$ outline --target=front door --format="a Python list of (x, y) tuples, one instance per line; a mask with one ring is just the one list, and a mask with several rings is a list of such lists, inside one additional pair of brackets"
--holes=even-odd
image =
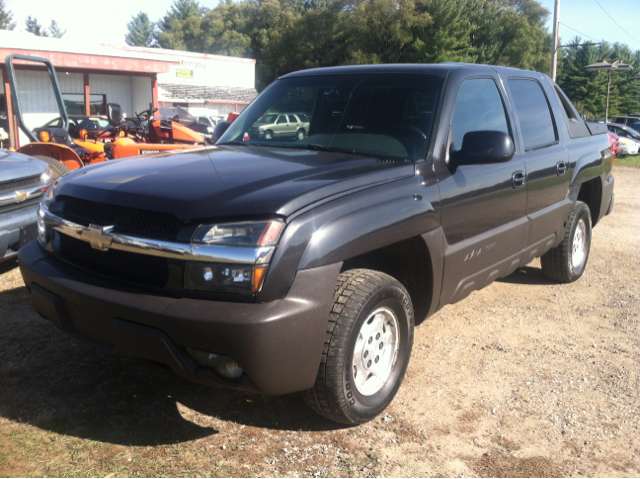
[[(519, 265), (527, 237), (525, 169), (521, 156), (517, 154), (506, 163), (465, 165), (456, 168), (442, 167), (436, 169), (440, 188), (441, 200), (441, 223), (446, 240), (442, 304), (458, 301), (466, 296), (472, 291), (483, 287), (497, 278), (512, 272)], [(465, 134), (474, 131), (502, 131), (514, 138), (512, 125), (497, 78), (492, 77), (470, 78), (462, 82), (458, 90), (449, 136), (450, 150), (459, 150)]]

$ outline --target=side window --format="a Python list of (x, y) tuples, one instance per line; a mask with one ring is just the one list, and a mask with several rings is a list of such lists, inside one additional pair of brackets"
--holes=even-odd
[(461, 149), (464, 134), (475, 131), (499, 131), (510, 134), (507, 119), (503, 102), (495, 82), (488, 78), (478, 78), (464, 81), (458, 92), (451, 129), (453, 134), (453, 148), (457, 150)]
[(546, 97), (540, 84), (536, 80), (520, 79), (509, 79), (508, 81), (518, 118), (521, 127), (525, 151), (547, 146), (556, 143), (558, 139), (552, 114)]
[(278, 117), (277, 124), (286, 124), (287, 122), (286, 117), (283, 115), (282, 115)]
[(288, 115), (289, 122), (292, 123), (297, 123), (297, 120), (295, 116), (293, 115)]

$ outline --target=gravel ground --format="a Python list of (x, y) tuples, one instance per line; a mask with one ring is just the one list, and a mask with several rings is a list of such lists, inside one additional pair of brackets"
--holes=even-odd
[(583, 278), (572, 285), (555, 285), (544, 280), (537, 261), (455, 305), (447, 307), (417, 329), (414, 351), (404, 384), (387, 412), (370, 424), (345, 429), (313, 415), (298, 396), (264, 397), (188, 383), (161, 369), (132, 364), (71, 340), (33, 312), (18, 270), (5, 265), (0, 273), (0, 476), (368, 476), (480, 476), (485, 477), (640, 476), (640, 328), (639, 323), (640, 267), (640, 169), (617, 167), (616, 174), (616, 209), (594, 231), (589, 265)]

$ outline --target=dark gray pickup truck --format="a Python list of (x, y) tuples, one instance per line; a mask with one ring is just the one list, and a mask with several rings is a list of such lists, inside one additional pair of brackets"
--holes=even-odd
[(36, 222), (39, 202), (52, 181), (52, 174), (47, 165), (41, 161), (16, 152), (0, 149), (0, 263), (17, 257), (17, 251), (24, 244), (35, 239), (37, 235)]
[[(315, 411), (335, 421), (353, 425), (372, 419), (388, 406), (401, 384), (411, 355), (414, 326), (439, 310), (540, 257), (545, 276), (556, 282), (571, 282), (581, 277), (587, 264), (593, 227), (613, 208), (612, 156), (605, 125), (586, 124), (556, 84), (541, 73), (481, 65), (443, 64), (356, 66), (304, 71), (284, 76), (267, 88), (232, 124), (218, 124), (216, 147), (104, 163), (75, 171), (56, 181), (43, 200), (39, 213), (39, 239), (20, 251), (20, 266), (37, 311), (67, 333), (124, 357), (164, 364), (183, 377), (203, 383), (271, 394), (304, 391), (304, 398)], [(265, 114), (299, 111), (311, 120), (304, 138), (250, 138), (246, 135)]]

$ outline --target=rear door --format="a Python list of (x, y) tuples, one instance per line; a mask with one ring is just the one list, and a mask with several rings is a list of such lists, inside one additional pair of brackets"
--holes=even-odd
[(274, 137), (279, 137), (288, 136), (289, 128), (289, 124), (287, 120), (286, 115), (279, 115), (273, 128), (274, 133)]
[[(531, 257), (525, 258), (525, 263), (540, 255), (542, 250), (548, 249), (549, 243), (555, 242), (558, 225), (563, 223), (569, 201), (567, 197), (572, 169), (565, 142), (569, 139), (565, 124), (563, 129), (559, 128), (564, 120), (554, 93), (550, 89), (548, 82), (540, 74), (540, 78), (519, 76), (509, 77), (507, 82), (518, 126), (518, 132), (523, 151), (523, 157), (527, 173), (526, 196), (527, 206), (526, 210), (530, 221), (527, 244), (531, 249), (528, 253)], [(558, 106), (555, 115), (553, 105)], [(544, 91), (546, 86), (550, 91)]]

